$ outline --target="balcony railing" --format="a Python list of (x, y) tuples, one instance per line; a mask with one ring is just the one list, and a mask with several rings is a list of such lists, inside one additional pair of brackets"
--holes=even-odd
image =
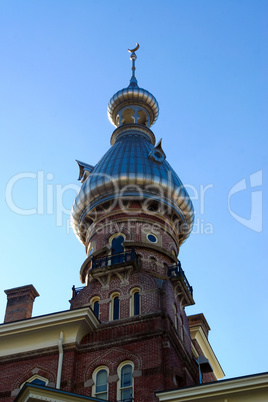
[(193, 289), (190, 285), (182, 268), (181, 265), (180, 260), (177, 264), (172, 266), (168, 268), (168, 275), (171, 277), (181, 277), (183, 280), (187, 288), (191, 294), (192, 297), (193, 295)]
[(134, 246), (131, 251), (127, 251), (123, 253), (116, 254), (104, 256), (104, 257), (97, 259), (94, 257), (92, 257), (92, 269), (99, 268), (104, 268), (110, 266), (112, 266), (118, 264), (130, 262), (136, 262), (138, 261), (138, 257), (135, 251)]
[(75, 285), (73, 285), (72, 290), (72, 299), (74, 299), (84, 287), (77, 287), (76, 289)]

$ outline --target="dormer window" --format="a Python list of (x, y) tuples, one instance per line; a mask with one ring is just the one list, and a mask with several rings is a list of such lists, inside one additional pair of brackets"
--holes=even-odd
[(160, 152), (156, 151), (155, 150), (154, 155), (155, 157), (159, 159), (163, 158), (162, 157), (162, 154)]
[(162, 138), (158, 143), (151, 151), (149, 154), (149, 157), (153, 160), (159, 163), (162, 163), (166, 158), (166, 156), (162, 148)]

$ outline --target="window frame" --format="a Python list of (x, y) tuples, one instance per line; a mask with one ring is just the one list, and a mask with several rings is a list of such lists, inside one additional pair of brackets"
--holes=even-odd
[[(95, 296), (91, 298), (90, 302), (90, 306), (97, 318), (100, 319), (100, 298), (99, 296)], [(99, 306), (98, 315), (95, 314), (94, 306), (97, 301), (99, 304)]]
[[(148, 241), (149, 242), (153, 244), (157, 244), (159, 240), (157, 236), (155, 234), (151, 233), (147, 233), (146, 237)], [(150, 240), (149, 236), (150, 237), (151, 237), (155, 240)]]
[(113, 240), (117, 237), (122, 236), (124, 240), (123, 240), (122, 244), (125, 249), (124, 244), (125, 240), (126, 242), (126, 235), (124, 233), (118, 232), (119, 233), (114, 233), (114, 234), (110, 236), (108, 241), (110, 246), (111, 254), (112, 252), (111, 247), (112, 249), (112, 244)]
[(101, 399), (99, 395), (101, 394), (96, 392), (97, 384), (97, 379), (98, 373), (103, 370), (106, 371), (107, 375), (106, 382), (106, 395), (107, 395), (106, 399), (103, 399), (104, 400), (108, 400), (109, 396), (109, 384), (107, 380), (109, 375), (109, 368), (106, 366), (102, 365), (102, 366), (97, 367), (94, 371), (92, 375), (93, 382), (92, 389), (92, 396), (97, 398)]
[[(124, 401), (121, 397), (122, 390), (130, 389), (130, 388), (132, 389), (132, 393), (131, 397), (133, 401), (134, 399), (134, 379), (133, 375), (134, 369), (134, 364), (132, 361), (128, 360), (127, 360), (120, 363), (117, 369), (118, 378), (117, 387), (117, 400), (120, 401)], [(130, 365), (132, 369), (132, 380), (131, 387), (121, 387), (122, 374), (122, 370), (126, 365)]]
[[(120, 296), (119, 292), (115, 291), (117, 292), (113, 292), (110, 296), (109, 311), (109, 321), (116, 321), (120, 319)], [(118, 298), (118, 318), (115, 318), (114, 320), (114, 302), (115, 298)]]
[[(111, 266), (121, 262), (120, 255), (121, 254), (123, 255), (125, 252), (125, 248), (124, 243), (126, 240), (126, 235), (120, 232), (116, 233), (115, 233), (109, 237), (108, 241), (109, 243), (109, 256), (111, 257), (109, 260), (108, 265)], [(122, 237), (123, 239), (122, 243), (121, 243), (123, 250), (121, 253), (114, 253), (113, 255), (113, 249), (112, 245), (113, 241), (118, 237)]]
[[(141, 292), (140, 288), (136, 287), (132, 289), (131, 288), (130, 295), (130, 316), (139, 316), (141, 313)], [(139, 294), (139, 311), (136, 315), (135, 312), (135, 294)]]

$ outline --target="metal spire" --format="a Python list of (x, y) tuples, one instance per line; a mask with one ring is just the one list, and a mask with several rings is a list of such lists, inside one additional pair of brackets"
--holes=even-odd
[(128, 49), (128, 52), (131, 53), (130, 60), (132, 60), (132, 75), (130, 81), (130, 85), (128, 86), (134, 87), (138, 86), (137, 80), (135, 76), (135, 61), (137, 58), (136, 54), (135, 53), (139, 48), (140, 47), (138, 43), (136, 43), (136, 47), (133, 49)]

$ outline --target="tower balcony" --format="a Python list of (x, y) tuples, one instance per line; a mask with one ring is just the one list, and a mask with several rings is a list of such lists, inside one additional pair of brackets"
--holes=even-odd
[(185, 274), (184, 270), (182, 269), (180, 261), (178, 261), (178, 263), (168, 268), (168, 275), (174, 283), (176, 290), (177, 294), (179, 294), (183, 296), (184, 302), (184, 306), (192, 305), (195, 304), (193, 297), (193, 289), (191, 285), (189, 283)]
[(91, 268), (93, 270), (99, 268), (113, 267), (120, 265), (121, 266), (129, 265), (129, 263), (133, 263), (137, 264), (138, 260), (138, 257), (135, 251), (134, 247), (129, 251), (117, 254), (107, 255), (98, 259), (93, 256), (91, 260), (92, 263)]
[(138, 256), (135, 251), (133, 246), (132, 249), (118, 254), (107, 254), (101, 257), (91, 256), (86, 259), (82, 266), (80, 271), (80, 275), (82, 283), (86, 283), (86, 275), (89, 275), (90, 277), (99, 279), (100, 277), (107, 276), (107, 273), (110, 278), (113, 273), (117, 275), (122, 279), (122, 274), (119, 273), (125, 273), (124, 275), (125, 277), (128, 270), (130, 274), (130, 272), (133, 268), (136, 269), (138, 268)]

